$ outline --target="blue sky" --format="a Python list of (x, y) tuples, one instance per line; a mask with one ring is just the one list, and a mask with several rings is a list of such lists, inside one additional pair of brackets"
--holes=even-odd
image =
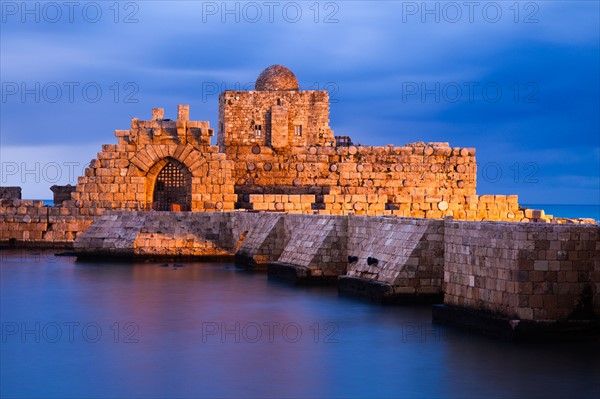
[(177, 104), (190, 104), (191, 119), (208, 120), (216, 128), (218, 91), (251, 86), (264, 67), (283, 63), (295, 73), (303, 89), (328, 89), (332, 100), (330, 123), (336, 135), (350, 135), (354, 141), (366, 145), (404, 144), (416, 141), (448, 141), (452, 146), (477, 147), (479, 193), (519, 194), (521, 203), (600, 203), (600, 10), (598, 1), (576, 2), (549, 1), (519, 2), (306, 1), (239, 2), (157, 1), (40, 2), (1, 1), (1, 39), (1, 185), (22, 185), (25, 198), (51, 198), (50, 185), (76, 183), (76, 177), (104, 143), (115, 143), (114, 129), (128, 129), (132, 116), (149, 120), (152, 107), (163, 107), (167, 117), (175, 118)]

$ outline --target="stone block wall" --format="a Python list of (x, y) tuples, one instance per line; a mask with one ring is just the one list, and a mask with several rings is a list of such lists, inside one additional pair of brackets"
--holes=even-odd
[[(476, 172), (475, 149), (450, 148), (447, 143), (416, 143), (402, 147), (317, 147), (293, 147), (287, 153), (277, 152), (268, 147), (252, 146), (240, 146), (228, 149), (228, 155), (234, 162), (234, 175), (237, 193), (255, 193), (262, 188), (262, 194), (274, 187), (293, 187), (297, 190), (317, 187), (322, 189), (322, 194), (329, 194), (328, 190), (339, 189), (340, 194), (357, 194), (362, 195), (373, 194), (389, 196), (389, 201), (394, 204), (395, 196), (404, 196), (411, 197), (412, 202), (425, 203), (425, 195), (437, 195), (446, 197), (447, 202), (465, 204), (467, 196), (474, 195), (476, 186)], [(400, 203), (400, 197), (396, 203)]]
[(260, 211), (295, 213), (313, 213), (313, 206), (316, 200), (316, 195), (274, 194), (250, 194), (248, 195), (242, 195), (242, 199), (247, 198), (247, 202), (242, 202), (238, 203), (239, 207), (251, 210)]
[(5, 240), (15, 239), (20, 241), (33, 240), (41, 240), (44, 234), (47, 230), (48, 220), (48, 207), (44, 207), (42, 201), (24, 200), (13, 199), (15, 200), (2, 200), (2, 205), (0, 208), (0, 239)]
[(223, 213), (155, 212), (133, 211), (114, 212), (106, 212), (97, 218), (97, 222), (81, 235), (75, 243), (75, 250), (82, 255), (93, 256), (146, 256), (150, 257), (165, 256), (181, 257), (190, 256), (206, 256), (211, 257), (230, 256), (233, 250), (230, 232), (228, 228), (228, 215)]
[[(440, 218), (451, 216), (460, 220), (485, 220), (526, 221), (524, 213), (519, 207), (517, 195), (476, 195), (476, 177), (477, 169), (474, 148), (452, 148), (446, 143), (415, 143), (402, 147), (369, 147), (365, 146), (335, 147), (312, 146), (308, 147), (292, 147), (285, 151), (276, 151), (267, 146), (247, 145), (227, 147), (227, 153), (234, 163), (235, 192), (239, 195), (237, 207), (241, 209), (272, 210), (273, 203), (251, 207), (248, 195), (267, 195), (278, 194), (299, 195), (303, 194), (316, 195), (311, 209), (321, 214), (389, 215), (422, 218)], [(295, 209), (289, 204), (288, 210)]]
[(21, 187), (15, 186), (0, 186), (0, 199), (16, 199), (20, 200), (21, 198)]
[(335, 188), (331, 190), (332, 194), (323, 196), (323, 209), (319, 209), (318, 214), (335, 214), (347, 215), (351, 214), (358, 215), (370, 215), (368, 216), (382, 215), (386, 213), (386, 207), (388, 203), (388, 196), (384, 195), (368, 194), (341, 194), (341, 190)]
[(67, 201), (71, 200), (71, 193), (75, 191), (76, 187), (69, 184), (68, 185), (62, 186), (54, 185), (49, 188), (53, 193), (54, 196), (53, 201), (54, 205), (61, 205), (63, 201)]
[(336, 145), (333, 132), (329, 127), (329, 101), (328, 92), (323, 90), (306, 90), (300, 91), (292, 90), (290, 91), (223, 91), (219, 97), (219, 120), (218, 143), (221, 151), (229, 155), (235, 146), (249, 146), (256, 145), (279, 149), (283, 149), (291, 147), (315, 145), (328, 146)]
[(79, 178), (76, 191), (71, 195), (82, 215), (100, 215), (106, 209), (142, 210), (152, 208), (154, 187), (157, 177), (165, 165), (170, 162), (180, 167), (183, 173), (189, 174), (191, 203), (191, 211), (222, 211), (233, 210), (237, 197), (234, 193), (231, 161), (227, 160), (226, 155), (218, 152), (218, 148), (209, 145), (212, 132), (207, 122), (189, 121), (188, 106), (179, 106), (177, 122), (163, 118), (163, 109), (153, 109), (153, 121), (143, 121), (133, 118), (131, 130), (117, 130), (118, 145), (103, 145), (102, 150), (85, 171), (85, 175)]
[(564, 225), (532, 223), (523, 224), (455, 222), (447, 221), (445, 225), (444, 276), (445, 304), (526, 320), (555, 320), (600, 317), (600, 227), (596, 225)]
[(89, 227), (93, 221), (91, 217), (82, 217), (77, 214), (77, 210), (73, 205), (73, 201), (65, 201), (66, 207), (52, 207), (44, 206), (42, 201), (30, 200), (15, 200), (2, 200), (0, 204), (0, 240), (6, 242), (17, 241), (25, 245), (51, 246), (69, 244), (83, 231)]
[(289, 231), (289, 240), (277, 262), (301, 267), (309, 269), (311, 277), (329, 277), (338, 276), (345, 273), (347, 264), (347, 255), (348, 219), (344, 217), (335, 217), (323, 215), (288, 215), (286, 220)]
[(348, 224), (348, 257), (349, 262), (346, 276), (378, 281), (392, 286), (395, 294), (413, 294), (420, 295), (441, 294), (444, 263), (444, 221), (440, 220), (387, 218), (388, 217), (350, 217)]

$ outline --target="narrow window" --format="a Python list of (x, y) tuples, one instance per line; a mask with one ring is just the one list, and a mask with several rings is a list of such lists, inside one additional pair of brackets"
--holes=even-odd
[(255, 125), (254, 130), (255, 136), (260, 137), (262, 136), (262, 125)]
[(295, 125), (294, 128), (294, 132), (295, 136), (300, 137), (302, 136), (302, 125)]

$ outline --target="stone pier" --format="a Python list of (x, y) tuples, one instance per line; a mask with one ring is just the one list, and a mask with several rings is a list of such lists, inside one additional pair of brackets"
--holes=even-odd
[(229, 214), (222, 213), (175, 212), (111, 211), (103, 214), (83, 233), (74, 241), (74, 249), (78, 257), (93, 258), (137, 257), (142, 258), (184, 258), (233, 260), (234, 248), (231, 239), (231, 232)]
[(118, 257), (228, 259), (249, 270), (267, 270), (270, 277), (301, 283), (337, 283), (340, 293), (363, 297), (380, 303), (413, 302), (442, 303), (433, 309), (435, 321), (467, 325), (485, 332), (492, 326), (514, 335), (537, 329), (558, 331), (596, 328), (600, 315), (600, 228), (595, 220), (558, 218), (520, 206), (516, 195), (478, 195), (476, 188), (477, 166), (475, 148), (453, 147), (447, 142), (418, 142), (380, 147), (353, 145), (349, 136), (335, 136), (329, 125), (330, 111), (327, 90), (301, 90), (294, 73), (279, 64), (265, 69), (256, 80), (255, 90), (224, 91), (218, 98), (217, 145), (210, 144), (215, 132), (208, 121), (191, 120), (189, 105), (178, 105), (175, 119), (165, 118), (164, 108), (153, 108), (150, 120), (132, 118), (129, 129), (115, 131), (115, 143), (103, 145), (75, 186), (53, 186), (56, 206), (44, 206), (42, 201), (22, 200), (20, 187), (0, 187), (0, 246), (73, 247), (79, 257)]
[(301, 283), (337, 283), (340, 293), (358, 296), (382, 303), (435, 302), (434, 321), (473, 328), (485, 333), (514, 338), (592, 335), (600, 333), (600, 225), (554, 225), (542, 223), (506, 223), (376, 217), (237, 212), (220, 213), (111, 211), (106, 213), (75, 240), (75, 250), (79, 256), (182, 257), (236, 259), (238, 265), (253, 270), (267, 269), (270, 277)]
[(600, 338), (600, 227), (594, 226), (457, 222), (449, 221), (444, 223), (444, 305), (434, 307), (434, 321), (471, 327), (485, 333), (519, 339), (544, 336), (562, 335), (566, 332), (573, 334), (594, 332)]
[(441, 302), (442, 298), (444, 221), (440, 220), (421, 219), (373, 218), (350, 217), (348, 236), (348, 267), (346, 273), (340, 276), (338, 284), (340, 292), (348, 294), (362, 296), (381, 303), (400, 302)]

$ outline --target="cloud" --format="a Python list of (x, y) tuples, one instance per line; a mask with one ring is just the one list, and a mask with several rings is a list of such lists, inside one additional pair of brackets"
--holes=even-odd
[[(120, 8), (116, 24), (111, 2), (101, 3), (103, 17), (97, 23), (88, 23), (79, 16), (73, 24), (63, 19), (57, 23), (21, 23), (17, 17), (2, 24), (0, 65), (3, 85), (0, 131), (4, 155), (15, 148), (77, 148), (88, 143), (114, 143), (113, 129), (127, 128), (131, 117), (148, 117), (151, 107), (163, 107), (173, 117), (177, 103), (190, 103), (192, 118), (217, 123), (217, 96), (213, 89), (233, 89), (253, 82), (262, 69), (277, 62), (288, 66), (296, 73), (302, 88), (331, 88), (331, 125), (338, 134), (347, 134), (364, 144), (402, 144), (414, 141), (448, 141), (453, 145), (478, 147), (479, 161), (485, 163), (499, 157), (521, 163), (528, 157), (539, 164), (545, 180), (555, 182), (546, 186), (540, 183), (537, 191), (564, 197), (569, 186), (567, 176), (580, 176), (582, 182), (587, 181), (580, 198), (598, 202), (598, 188), (593, 188), (597, 173), (599, 140), (600, 70), (599, 4), (595, 2), (482, 2), (471, 17), (462, 2), (296, 2), (301, 8), (301, 18), (295, 23), (292, 2), (280, 2), (272, 15), (259, 1), (261, 16), (256, 20), (249, 2), (229, 2), (224, 10), (222, 2), (134, 2), (138, 9)], [(65, 91), (58, 102), (47, 101), (53, 81), (62, 87), (69, 82), (79, 83), (72, 102)], [(39, 83), (38, 93), (22, 96), (22, 91), (7, 97), (5, 82), (30, 89)], [(81, 90), (88, 83), (97, 84), (103, 92), (99, 101), (90, 101)], [(482, 12), (493, 3), (501, 6), (501, 18), (493, 23), (493, 8)], [(494, 102), (486, 88), (500, 87), (503, 95)], [(452, 4), (458, 4), (462, 16), (453, 22)], [(534, 188), (515, 186), (529, 195), (536, 195)], [(480, 181), (481, 190), (501, 187)], [(454, 88), (462, 90), (457, 100), (452, 97)], [(138, 22), (123, 23), (128, 15)], [(476, 83), (472, 98), (468, 86)], [(505, 189), (516, 187), (506, 180)], [(18, 153), (28, 159), (27, 151)]]

